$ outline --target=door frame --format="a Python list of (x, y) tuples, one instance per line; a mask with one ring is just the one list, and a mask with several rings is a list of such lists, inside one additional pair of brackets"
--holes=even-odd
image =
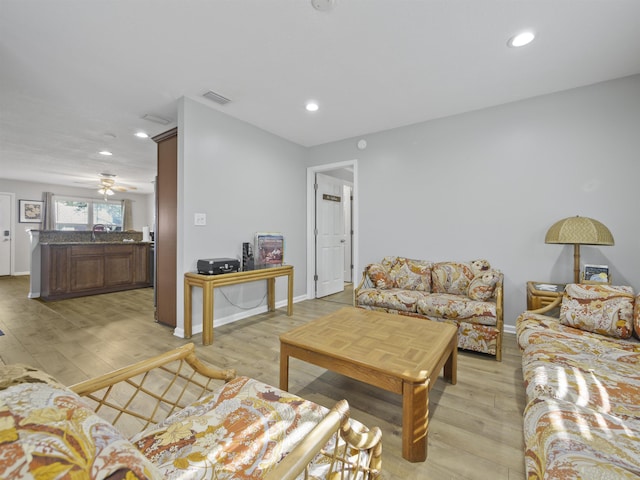
[(358, 205), (358, 164), (356, 159), (345, 161), (320, 165), (307, 168), (307, 299), (315, 299), (315, 284), (314, 280), (316, 255), (315, 240), (314, 230), (316, 221), (315, 204), (315, 174), (337, 169), (342, 168), (349, 167), (353, 169), (353, 182), (352, 223), (353, 228), (352, 241), (352, 262), (353, 266), (352, 275), (352, 279), (354, 283), (358, 280), (356, 272), (359, 272), (358, 255), (358, 234), (359, 230)]
[(9, 260), (10, 264), (10, 276), (14, 276), (16, 272), (15, 271), (15, 253), (16, 237), (17, 227), (16, 212), (15, 193), (7, 192), (0, 192), (0, 194), (7, 195), (9, 196), (10, 212), (9, 219), (10, 223), (11, 235), (10, 256)]

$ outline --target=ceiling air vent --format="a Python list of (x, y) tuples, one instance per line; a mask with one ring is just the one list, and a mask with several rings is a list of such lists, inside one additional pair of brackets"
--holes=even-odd
[(212, 101), (221, 105), (224, 105), (230, 102), (231, 100), (223, 96), (212, 91), (208, 91), (202, 96)]
[(149, 114), (145, 114), (142, 118), (146, 120), (165, 125), (169, 124), (171, 121), (162, 117), (155, 115)]

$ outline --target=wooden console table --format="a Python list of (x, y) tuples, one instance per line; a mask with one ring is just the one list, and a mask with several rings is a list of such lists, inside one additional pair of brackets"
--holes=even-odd
[(268, 311), (275, 311), (275, 278), (282, 276), (288, 276), (288, 296), (287, 315), (291, 316), (293, 312), (293, 266), (287, 264), (286, 266), (274, 267), (231, 273), (215, 275), (205, 275), (189, 272), (184, 274), (184, 328), (185, 338), (190, 338), (192, 334), (192, 287), (201, 287), (203, 291), (203, 324), (202, 341), (203, 345), (209, 345), (213, 343), (213, 323), (214, 301), (213, 288), (251, 282), (261, 280), (267, 280), (267, 297)]

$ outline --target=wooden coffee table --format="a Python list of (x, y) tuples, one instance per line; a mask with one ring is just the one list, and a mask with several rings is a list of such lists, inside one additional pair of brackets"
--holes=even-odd
[(333, 371), (377, 387), (402, 395), (403, 400), (402, 429), (402, 454), (405, 459), (414, 462), (424, 461), (427, 455), (428, 415), (428, 392), (444, 366), (444, 375), (452, 384), (456, 384), (457, 354), (457, 330), (453, 325), (416, 318), (347, 307), (326, 316), (319, 318), (280, 336), (280, 389), (288, 390), (289, 357), (293, 357)]

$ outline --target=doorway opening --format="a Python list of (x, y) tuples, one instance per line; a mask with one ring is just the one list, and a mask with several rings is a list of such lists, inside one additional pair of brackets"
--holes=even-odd
[[(357, 160), (348, 161), (326, 164), (307, 168), (307, 299), (313, 299), (318, 297), (318, 255), (317, 232), (318, 215), (316, 207), (316, 173), (342, 180), (343, 185), (349, 187), (342, 190), (341, 197), (349, 195), (348, 212), (345, 216), (349, 217), (350, 229), (345, 240), (345, 264), (350, 268), (345, 268), (345, 274), (344, 279), (353, 282), (358, 271), (358, 171)], [(349, 256), (351, 261), (346, 262)]]

